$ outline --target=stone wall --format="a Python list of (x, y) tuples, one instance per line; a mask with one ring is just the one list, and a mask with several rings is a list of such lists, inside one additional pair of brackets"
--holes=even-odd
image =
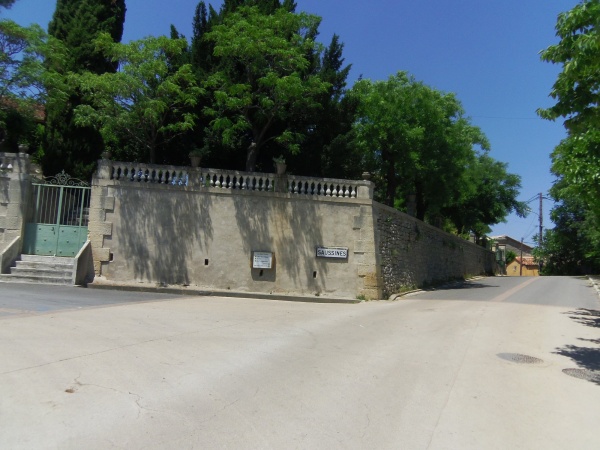
[(386, 298), (393, 294), (413, 288), (449, 280), (484, 274), (493, 274), (495, 269), (495, 256), (491, 251), (434, 227), (389, 207), (375, 203), (374, 210), (376, 242), (382, 279), (382, 294)]
[[(376, 260), (372, 211), (372, 185), (369, 181), (317, 180), (301, 177), (277, 177), (273, 174), (255, 174), (162, 166), (134, 165), (103, 160), (93, 181), (89, 230), (93, 250), (96, 275), (110, 282), (162, 285), (182, 285), (215, 290), (354, 298), (358, 297), (381, 298), (381, 280)], [(348, 259), (320, 258), (316, 256), (316, 246), (348, 248)], [(272, 269), (252, 268), (252, 252), (272, 252), (275, 261)]]
[(31, 185), (29, 175), (29, 155), (22, 153), (0, 153), (0, 252), (3, 252), (10, 244), (23, 235), (27, 210), (30, 204), (30, 199)]

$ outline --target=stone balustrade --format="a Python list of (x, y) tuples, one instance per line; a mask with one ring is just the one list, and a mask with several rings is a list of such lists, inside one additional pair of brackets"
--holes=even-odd
[(273, 173), (246, 172), (217, 169), (121, 162), (102, 160), (99, 165), (98, 175), (99, 179), (109, 179), (123, 182), (146, 183), (162, 185), (166, 188), (183, 188), (231, 190), (283, 193), (294, 195), (313, 197), (326, 197), (342, 199), (353, 199), (357, 198), (368, 199), (373, 199), (373, 184), (368, 181), (360, 181), (285, 175), (277, 175)]

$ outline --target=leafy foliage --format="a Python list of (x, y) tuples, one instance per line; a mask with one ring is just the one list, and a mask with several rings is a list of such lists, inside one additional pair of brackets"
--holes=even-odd
[(583, 202), (578, 197), (570, 197), (561, 200), (559, 204), (552, 209), (551, 217), (555, 225), (554, 229), (545, 230), (542, 243), (534, 249), (534, 257), (543, 262), (542, 275), (575, 275), (600, 272), (600, 221), (598, 216), (591, 214)]
[(512, 262), (516, 260), (517, 256), (517, 255), (514, 251), (510, 250), (507, 250), (506, 253), (505, 258), (505, 262), (506, 266), (510, 265)]
[(222, 24), (215, 26), (204, 38), (214, 43), (214, 56), (220, 60), (220, 68), (208, 77), (205, 86), (212, 94), (212, 102), (204, 111), (211, 119), (210, 128), (225, 146), (246, 146), (246, 170), (253, 171), (262, 148), (271, 140), (293, 153), (298, 153), (303, 135), (289, 126), (275, 131), (274, 123), (284, 123), (293, 116), (293, 110), (302, 110), (306, 113), (319, 108), (317, 96), (326, 91), (329, 85), (319, 77), (308, 72), (310, 61), (305, 56), (319, 47), (311, 37), (311, 30), (318, 28), (319, 18), (302, 13), (297, 15), (280, 8), (270, 15), (263, 15), (257, 7), (241, 7), (225, 17)]
[(472, 231), (477, 237), (490, 233), (490, 225), (497, 224), (504, 220), (506, 216), (513, 212), (522, 217), (527, 215), (527, 203), (517, 201), (520, 188), (520, 176), (507, 172), (507, 164), (494, 160), (486, 152), (477, 156), (467, 168), (460, 185), (460, 194), (456, 202), (445, 208), (443, 212), (444, 216), (448, 217), (459, 233), (465, 235)]
[(551, 120), (563, 118), (568, 135), (552, 152), (552, 170), (558, 179), (552, 189), (552, 196), (560, 203), (552, 212), (555, 228), (546, 232), (538, 256), (546, 261), (544, 272), (554, 274), (583, 272), (591, 268), (599, 269), (598, 260), (600, 253), (600, 233), (598, 229), (600, 213), (600, 131), (598, 127), (600, 120), (600, 58), (600, 3), (595, 0), (583, 0), (569, 11), (559, 14), (556, 29), (560, 42), (547, 48), (541, 55), (543, 60), (562, 65), (562, 69), (549, 95), (557, 101), (553, 107), (537, 110), (541, 117)]
[(58, 60), (65, 52), (60, 43), (50, 37), (37, 25), (23, 27), (10, 20), (0, 20), (0, 136), (5, 150), (16, 151), (19, 143), (28, 144), (35, 148), (40, 138), (38, 123), (44, 119), (43, 105), (48, 99), (48, 88), (52, 87), (58, 89), (64, 80), (52, 68), (44, 65), (45, 58), (52, 53)]
[[(117, 67), (114, 61), (107, 59), (95, 45), (95, 39), (103, 32), (108, 33), (114, 42), (120, 42), (122, 35), (126, 9), (124, 0), (57, 0), (55, 12), (48, 28), (49, 34), (62, 42), (68, 51), (59, 60), (50, 54), (45, 63), (62, 73), (65, 79), (72, 79), (70, 74), (115, 72)], [(68, 98), (64, 98), (64, 90), (57, 92), (52, 89), (46, 107), (47, 116), (42, 166), (47, 173), (56, 173), (63, 169), (81, 179), (89, 178), (103, 149), (103, 140), (98, 130), (94, 126), (83, 127), (76, 125), (74, 118), (74, 109), (84, 104), (81, 92), (72, 84)]]
[[(487, 152), (489, 145), (481, 130), (471, 124), (455, 95), (434, 90), (402, 71), (384, 81), (359, 80), (349, 91), (346, 84), (351, 65), (345, 65), (341, 40), (336, 34), (326, 48), (317, 42), (320, 17), (296, 11), (296, 2), (289, 0), (225, 0), (218, 12), (201, 0), (195, 10), (190, 44), (172, 25), (170, 37), (152, 37), (120, 45), (125, 13), (125, 0), (59, 0), (49, 30), (51, 36), (36, 36), (42, 29), (34, 29), (12, 50), (13, 41), (5, 40), (7, 57), (0, 61), (0, 74), (6, 82), (0, 88), (17, 98), (44, 103), (47, 114), (44, 155), (45, 170), (65, 169), (81, 179), (89, 175), (104, 147), (120, 159), (165, 163), (186, 164), (188, 152), (203, 154), (206, 163), (229, 169), (271, 169), (273, 156), (282, 155), (293, 173), (357, 179), (365, 169), (372, 171), (377, 188), (377, 199), (404, 211), (414, 207), (416, 217), (460, 234), (472, 232), (481, 235), (512, 211), (524, 214), (524, 206), (516, 200), (521, 179), (507, 172), (506, 165), (491, 159)], [(22, 28), (5, 33), (10, 39), (19, 38)]]
[(377, 82), (362, 80), (356, 83), (351, 94), (358, 102), (358, 116), (354, 129), (357, 145), (362, 149), (366, 166), (375, 173), (378, 198), (388, 205), (407, 210), (414, 198), (417, 218), (464, 233), (471, 231), (482, 234), (489, 229), (489, 225), (497, 223), (513, 210), (523, 213), (525, 208), (516, 201), (520, 180), (518, 176), (507, 174), (505, 165), (497, 163), (485, 153), (489, 143), (482, 132), (464, 117), (462, 107), (454, 95), (440, 92), (425, 85), (402, 71), (385, 81)]
[[(188, 45), (185, 39), (170, 39), (166, 37), (151, 37), (125, 44), (114, 43), (109, 35), (104, 32), (96, 41), (97, 48), (120, 68), (116, 73), (95, 74), (90, 72), (80, 75), (80, 88), (87, 103), (75, 108), (75, 121), (77, 125), (98, 127), (108, 149), (118, 156), (126, 148), (128, 158), (140, 161), (159, 162), (158, 150), (176, 136), (194, 128), (196, 116), (190, 108), (194, 106), (202, 92), (197, 85), (190, 64), (183, 64), (173, 71), (168, 60), (179, 57)], [(166, 155), (161, 155), (160, 162), (166, 162)]]

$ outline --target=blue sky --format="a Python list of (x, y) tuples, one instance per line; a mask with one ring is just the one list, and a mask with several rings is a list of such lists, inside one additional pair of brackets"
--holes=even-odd
[[(333, 33), (338, 34), (345, 45), (344, 57), (353, 67), (350, 77), (351, 84), (360, 76), (374, 80), (385, 79), (399, 70), (407, 71), (426, 84), (439, 90), (456, 93), (473, 124), (479, 126), (491, 141), (491, 157), (509, 164), (509, 171), (522, 177), (521, 200), (528, 200), (540, 192), (546, 193), (554, 180), (550, 172), (550, 153), (565, 135), (561, 122), (553, 123), (536, 118), (535, 109), (553, 104), (548, 95), (560, 67), (539, 61), (539, 51), (557, 42), (554, 26), (559, 13), (570, 9), (578, 3), (574, 0), (505, 0), (501, 1), (469, 0), (395, 0), (297, 0), (299, 10), (322, 16), (321, 41), (328, 45)], [(151, 35), (168, 34), (170, 24), (174, 24), (180, 32), (189, 37), (191, 33), (191, 24), (197, 0), (128, 0), (124, 41)], [(54, 10), (55, 2), (51, 0), (17, 0), (13, 8), (2, 15), (24, 25), (36, 22), (46, 28)], [(491, 234), (506, 234), (530, 242), (537, 231), (538, 215), (530, 214), (525, 220), (509, 215), (507, 222), (494, 226)], [(544, 201), (544, 227), (552, 227), (548, 215), (551, 201)], [(537, 212), (539, 204), (535, 200), (530, 206)], [(221, 1), (210, 1), (217, 10)]]

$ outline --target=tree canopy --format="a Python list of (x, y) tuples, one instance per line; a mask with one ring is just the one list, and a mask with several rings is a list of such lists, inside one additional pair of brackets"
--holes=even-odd
[[(327, 47), (317, 41), (321, 18), (297, 10), (294, 0), (225, 0), (218, 11), (201, 0), (195, 8), (189, 42), (172, 25), (170, 36), (151, 37), (120, 45), (126, 9), (124, 0), (58, 0), (47, 36), (39, 27), (21, 28), (6, 22), (0, 24), (0, 96), (45, 106), (43, 151), (38, 154), (47, 173), (65, 169), (81, 179), (89, 176), (104, 148), (120, 159), (169, 164), (185, 164), (191, 150), (207, 153), (202, 162), (225, 169), (272, 170), (272, 157), (285, 156), (290, 173), (339, 178), (358, 178), (364, 170), (372, 171), (377, 200), (458, 234), (483, 234), (512, 211), (524, 215), (525, 208), (517, 199), (521, 178), (507, 172), (507, 165), (494, 160), (488, 154), (489, 143), (480, 129), (472, 125), (456, 95), (431, 88), (402, 71), (382, 81), (360, 79), (351, 89), (347, 85), (351, 65), (345, 63), (342, 40), (335, 33)], [(589, 133), (564, 143), (564, 154), (572, 157), (575, 144), (588, 152), (595, 135)], [(0, 105), (0, 119), (6, 129), (16, 130), (1, 113), (7, 102)], [(554, 168), (558, 170), (563, 158), (558, 149)]]
[[(442, 227), (447, 219), (460, 231), (481, 233), (488, 230), (488, 226), (499, 222), (515, 208), (522, 212), (516, 198), (520, 184), (519, 176), (507, 174), (504, 165), (496, 164), (485, 152), (489, 145), (484, 134), (464, 117), (461, 104), (453, 94), (444, 93), (428, 87), (405, 72), (399, 72), (387, 80), (375, 82), (364, 80), (357, 82), (350, 94), (357, 99), (358, 109), (355, 125), (355, 142), (362, 150), (366, 166), (374, 172), (379, 198), (388, 205), (407, 210), (413, 206), (416, 217)], [(459, 208), (468, 206), (479, 213), (475, 216), (467, 214)], [(481, 190), (489, 182), (489, 189)]]
[(296, 14), (279, 7), (272, 15), (263, 15), (257, 7), (241, 7), (225, 17), (222, 24), (215, 26), (204, 38), (214, 43), (214, 55), (222, 64), (216, 72), (209, 76), (205, 84), (212, 94), (212, 104), (206, 107), (205, 112), (211, 118), (210, 129), (227, 145), (246, 147), (246, 170), (251, 171), (255, 169), (260, 152), (267, 142), (273, 141), (293, 153), (298, 153), (303, 135), (288, 126), (282, 129), (274, 129), (275, 122), (284, 123), (293, 116), (293, 111), (301, 109), (306, 113), (319, 109), (318, 95), (326, 91), (330, 85), (315, 74), (309, 73), (310, 61), (306, 56), (319, 48), (310, 33), (317, 28), (320, 21), (318, 17), (302, 13)]
[[(119, 72), (98, 74), (87, 72), (80, 76), (79, 84), (86, 103), (75, 108), (75, 121), (78, 125), (98, 127), (107, 147), (113, 154), (150, 162), (166, 162), (165, 155), (157, 154), (162, 146), (181, 133), (193, 129), (196, 117), (190, 108), (195, 106), (202, 91), (197, 85), (190, 64), (181, 65), (175, 71), (170, 67), (169, 60), (181, 54), (188, 44), (184, 39), (170, 39), (166, 37), (150, 37), (125, 44), (114, 43), (110, 35), (103, 33), (96, 41), (96, 46), (111, 61), (119, 64)], [(120, 147), (124, 142), (128, 143), (126, 148)]]
[(48, 55), (53, 55), (58, 60), (64, 57), (65, 51), (61, 44), (50, 37), (36, 24), (24, 28), (11, 20), (0, 20), (0, 136), (5, 150), (16, 151), (18, 144), (27, 144), (35, 150), (41, 137), (37, 124), (43, 121), (44, 117), (43, 105), (48, 101), (48, 88), (55, 88), (57, 92), (61, 92), (60, 86), (64, 84), (64, 79), (51, 68), (44, 65)]
[[(50, 54), (45, 63), (62, 73), (68, 80), (71, 73), (78, 74), (89, 72), (99, 74), (116, 71), (117, 67), (115, 62), (108, 59), (95, 45), (96, 38), (103, 32), (108, 33), (114, 42), (119, 42), (122, 36), (126, 9), (124, 0), (57, 0), (52, 20), (48, 27), (48, 34), (62, 42), (68, 52), (59, 60)], [(64, 170), (81, 179), (89, 178), (103, 149), (103, 141), (98, 129), (92, 126), (84, 127), (78, 126), (74, 121), (74, 109), (83, 103), (82, 96), (76, 85), (73, 86), (66, 100), (61, 92), (51, 91), (46, 107), (47, 116), (42, 161), (45, 170), (54, 173)]]
[(600, 254), (600, 234), (597, 227), (600, 222), (600, 65), (600, 3), (596, 0), (583, 0), (569, 11), (561, 13), (557, 18), (556, 32), (560, 42), (549, 47), (541, 53), (542, 60), (561, 65), (562, 69), (549, 95), (557, 101), (552, 107), (537, 110), (541, 117), (551, 120), (563, 119), (568, 135), (552, 152), (552, 171), (558, 178), (550, 193), (558, 203), (552, 212), (555, 228), (546, 232), (538, 256), (546, 261), (546, 273), (573, 273), (577, 270), (584, 271), (586, 266), (600, 268), (598, 261)]

